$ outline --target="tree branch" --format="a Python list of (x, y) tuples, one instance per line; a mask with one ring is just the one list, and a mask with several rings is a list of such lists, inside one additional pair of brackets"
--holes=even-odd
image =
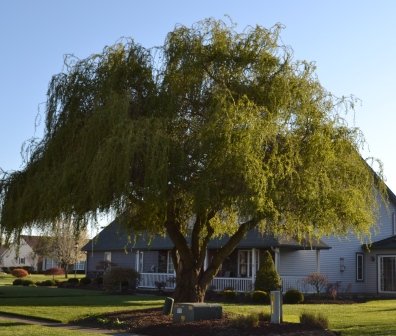
[(225, 245), (220, 249), (218, 251), (212, 260), (207, 270), (203, 274), (200, 280), (201, 284), (209, 283), (213, 278), (216, 274), (225, 257), (232, 253), (232, 252), (247, 232), (253, 228), (258, 224), (259, 220), (255, 219), (252, 219), (240, 225), (237, 231), (233, 234)]

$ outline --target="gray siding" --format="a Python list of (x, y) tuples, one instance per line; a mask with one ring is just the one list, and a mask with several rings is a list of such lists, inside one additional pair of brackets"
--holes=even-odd
[[(316, 272), (316, 251), (311, 250), (289, 251), (281, 251), (280, 255), (279, 268), (279, 272), (281, 276), (300, 276), (304, 277), (311, 273)], [(323, 251), (319, 252), (322, 253)]]
[[(135, 268), (136, 263), (135, 254), (134, 252), (130, 252), (126, 253), (125, 251), (108, 251), (111, 252), (111, 262), (115, 263), (119, 267), (131, 268)], [(93, 272), (100, 271), (97, 267), (100, 263), (104, 261), (104, 253), (106, 252), (100, 251), (96, 251), (92, 252), (88, 252), (87, 257), (87, 272)]]
[[(341, 291), (377, 293), (377, 257), (378, 251), (366, 252), (362, 249), (362, 244), (371, 240), (367, 237), (361, 241), (355, 235), (351, 234), (345, 238), (338, 238), (334, 236), (328, 237), (321, 239), (332, 248), (326, 251), (321, 251), (321, 273), (325, 274), (331, 283), (339, 282), (341, 286)], [(378, 241), (389, 237), (393, 235), (392, 213), (396, 211), (396, 206), (392, 203), (387, 207), (381, 203), (379, 211), (379, 217), (377, 223), (372, 229), (371, 242)], [(364, 253), (364, 282), (356, 281), (356, 253)], [(340, 270), (340, 258), (344, 258), (345, 271)], [(372, 260), (371, 256), (374, 256), (374, 260)]]

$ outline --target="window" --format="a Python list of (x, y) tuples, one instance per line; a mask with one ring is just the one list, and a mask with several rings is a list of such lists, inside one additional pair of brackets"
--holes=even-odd
[(393, 212), (392, 215), (392, 221), (393, 235), (396, 235), (396, 212)]
[(109, 262), (110, 264), (111, 260), (111, 252), (104, 252), (104, 260), (105, 262)]
[(24, 258), (19, 258), (19, 264), (25, 264), (25, 258), (23, 257)]
[(364, 281), (364, 254), (362, 253), (357, 253), (356, 256), (356, 281)]

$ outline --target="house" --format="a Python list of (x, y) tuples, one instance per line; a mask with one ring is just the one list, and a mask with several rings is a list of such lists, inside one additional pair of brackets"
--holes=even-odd
[(362, 241), (352, 234), (344, 238), (330, 237), (323, 237), (322, 240), (328, 245), (332, 247), (330, 251), (325, 251), (321, 254), (320, 267), (322, 273), (326, 275), (329, 281), (337, 286), (341, 292), (366, 293), (385, 295), (396, 295), (396, 195), (388, 188), (388, 194), (389, 204), (386, 205), (379, 201), (379, 216), (375, 225), (372, 230), (371, 237), (367, 237)]
[(1, 247), (0, 252), (0, 265), (2, 268), (7, 267), (24, 267), (29, 268), (33, 270), (37, 270), (41, 260), (39, 256), (33, 251), (35, 247), (38, 242), (37, 236), (21, 236), (19, 244), (15, 243), (12, 244), (8, 247)]
[[(19, 244), (15, 242), (6, 247), (0, 247), (0, 268), (9, 268), (22, 267), (31, 269), (32, 271), (43, 272), (51, 268), (58, 267), (58, 263), (52, 258), (40, 255), (38, 251), (39, 251), (40, 244), (43, 244), (43, 240), (47, 237), (30, 235), (21, 235)], [(85, 260), (80, 260), (72, 266), (71, 271), (85, 271)]]
[[(303, 280), (311, 273), (319, 272), (327, 277), (330, 284), (340, 292), (380, 294), (396, 294), (396, 195), (388, 188), (389, 205), (379, 201), (379, 218), (372, 231), (371, 237), (361, 240), (352, 234), (344, 238), (338, 238), (334, 236), (324, 237), (319, 241), (311, 243), (261, 235), (258, 231), (253, 230), (248, 233), (222, 265), (221, 269), (211, 284), (217, 290), (231, 287), (238, 291), (248, 291), (254, 288), (255, 275), (258, 268), (262, 251), (269, 250), (273, 256), (276, 268), (282, 279), (283, 292), (293, 287), (307, 293), (315, 290)], [(172, 241), (167, 237), (140, 235), (128, 234), (116, 220), (111, 223), (83, 248), (87, 253), (87, 274), (92, 277), (104, 271), (104, 264), (137, 269), (141, 275), (139, 287), (154, 288), (157, 281), (165, 282), (169, 288), (174, 286), (174, 271), (170, 251), (173, 247)], [(207, 252), (207, 261), (211, 258), (212, 253), (224, 244), (227, 237), (210, 241)]]
[[(251, 291), (254, 287), (255, 276), (259, 266), (262, 253), (267, 250), (272, 254), (278, 271), (282, 277), (284, 289), (302, 287), (299, 283), (303, 284), (303, 278), (311, 273), (320, 271), (320, 252), (331, 248), (321, 241), (311, 243), (273, 237), (261, 235), (258, 231), (252, 230), (246, 234), (245, 238), (239, 243), (237, 247), (223, 263), (221, 268), (211, 285), (220, 290), (231, 287), (238, 291)], [(93, 277), (104, 271), (104, 265), (112, 264), (117, 266), (136, 269), (141, 275), (139, 286), (145, 288), (155, 288), (155, 282), (166, 282), (168, 287), (173, 287), (174, 269), (170, 253), (174, 243), (167, 237), (155, 236), (150, 238), (147, 234), (131, 235), (128, 239), (128, 234), (116, 220), (111, 223), (83, 248), (87, 253), (87, 275)], [(209, 260), (217, 249), (224, 245), (228, 238), (223, 237), (211, 241), (208, 246), (206, 259)], [(301, 268), (299, 265), (301, 260), (304, 260), (304, 273), (299, 272)]]

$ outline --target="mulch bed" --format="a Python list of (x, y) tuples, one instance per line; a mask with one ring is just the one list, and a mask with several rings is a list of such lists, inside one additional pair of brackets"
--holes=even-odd
[(134, 333), (152, 336), (246, 336), (261, 335), (274, 336), (278, 335), (287, 336), (332, 336), (340, 334), (325, 330), (315, 330), (301, 324), (293, 323), (283, 323), (279, 325), (271, 324), (267, 322), (260, 322), (260, 326), (253, 328), (237, 328), (232, 325), (230, 316), (225, 313), (222, 319), (214, 320), (200, 321), (185, 323), (172, 323), (172, 317), (163, 315), (161, 309), (144, 309), (146, 310), (124, 311), (111, 313), (102, 315), (100, 318), (90, 317), (77, 323), (81, 325), (102, 328), (106, 326), (111, 329), (123, 329)]

